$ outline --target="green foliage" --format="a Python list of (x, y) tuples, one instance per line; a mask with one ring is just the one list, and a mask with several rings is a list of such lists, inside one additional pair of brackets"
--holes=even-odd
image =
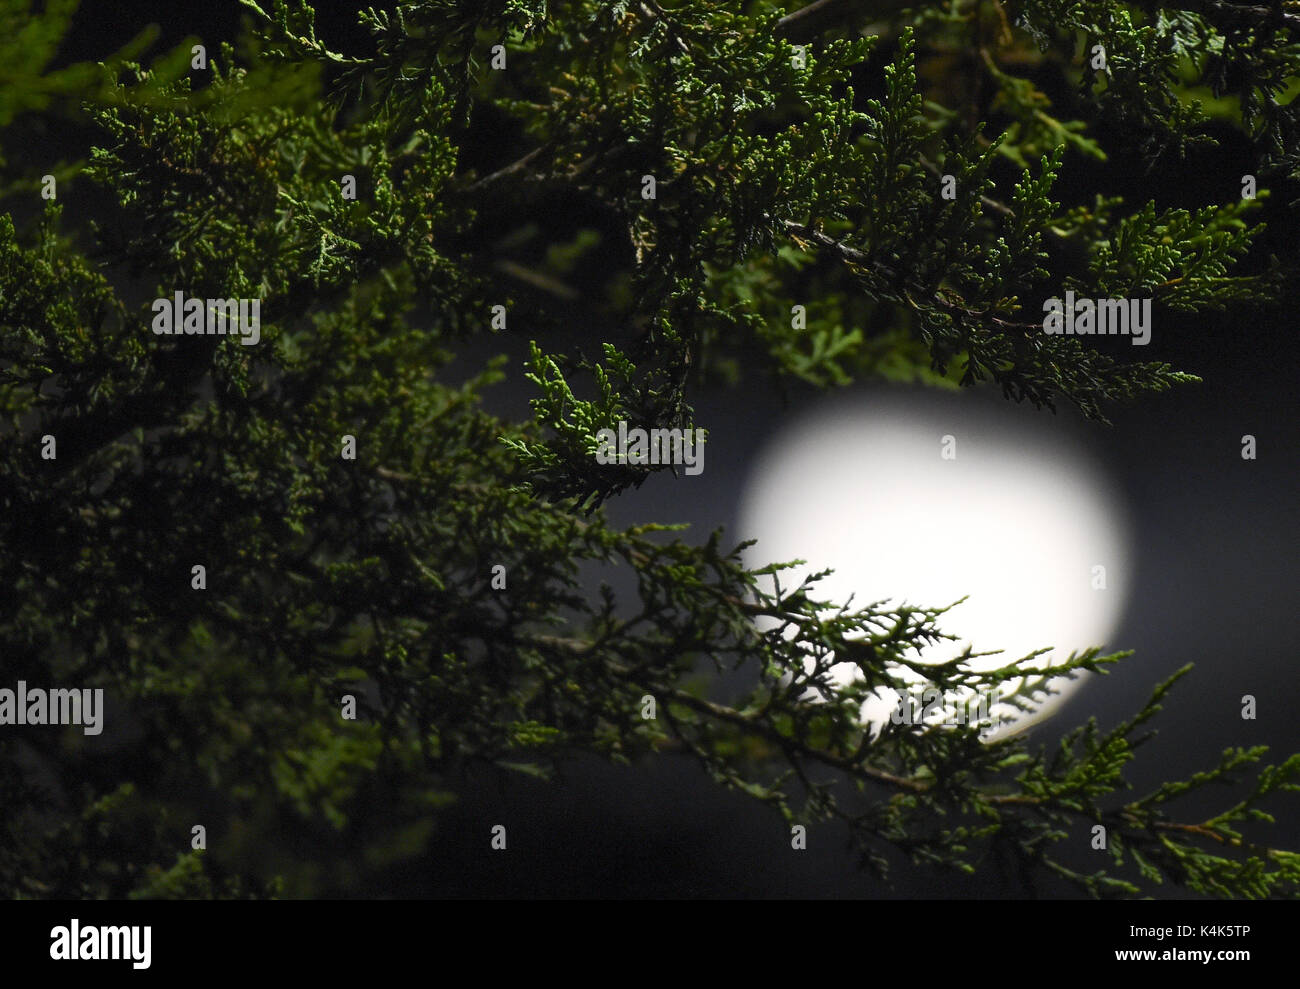
[[(252, 37), (222, 48), (203, 87), (188, 85), (184, 46), (145, 69), (134, 48), (107, 64), (47, 71), (72, 6), (0, 1), (0, 142), (33, 113), (84, 103), (86, 167), (17, 160), (0, 189), (30, 205), (41, 173), (74, 174), (108, 194), (107, 215), (75, 223), (55, 206), (0, 215), (0, 582), (14, 591), (0, 606), (6, 676), (108, 689), (130, 730), (113, 750), (50, 731), (0, 734), (0, 891), (13, 896), (245, 896), (349, 891), (357, 877), (420, 852), (465, 767), (486, 764), (541, 776), (574, 751), (628, 760), (671, 749), (696, 756), (713, 776), (798, 821), (841, 819), (871, 868), (893, 847), (919, 862), (974, 872), (993, 848), (1099, 895), (1128, 895), (1163, 881), (1215, 895), (1293, 895), (1300, 880), (1298, 856), (1252, 843), (1241, 827), (1270, 820), (1260, 802), (1298, 787), (1300, 756), (1261, 770), (1246, 797), (1199, 823), (1178, 822), (1169, 805), (1260, 760), (1261, 750), (1231, 750), (1217, 767), (1124, 803), (1125, 771), (1172, 681), (1133, 719), (1103, 734), (1090, 723), (1048, 755), (1013, 737), (986, 744), (973, 729), (888, 725), (874, 737), (856, 717), (866, 696), (927, 680), (953, 705), (968, 691), (999, 687), (1026, 707), (1051, 689), (1029, 656), (980, 673), (969, 655), (939, 666), (919, 662), (918, 649), (941, 638), (942, 608), (838, 607), (817, 598), (819, 575), (783, 588), (781, 564), (750, 571), (716, 533), (696, 545), (664, 525), (612, 528), (599, 505), (647, 478), (646, 468), (594, 465), (595, 433), (622, 420), (665, 428), (694, 426), (693, 393), (745, 375), (832, 385), (876, 379), (998, 384), (1007, 396), (1049, 407), (1062, 398), (1101, 420), (1107, 404), (1195, 380), (1161, 362), (1125, 363), (1077, 338), (1051, 337), (1019, 314), (1069, 287), (1086, 296), (1151, 295), (1160, 310), (1200, 311), (1276, 294), (1287, 274), (1233, 275), (1258, 229), (1255, 202), (1168, 211), (1102, 194), (1085, 203), (1054, 199), (1060, 173), (1105, 159), (1090, 120), (1060, 120), (1026, 65), (1076, 76), (1085, 105), (1118, 118), (1152, 160), (1205, 140), (1195, 86), (1240, 95), (1238, 126), (1278, 173), (1297, 169), (1294, 110), (1277, 96), (1295, 80), (1295, 23), (1204, 0), (1152, 11), (1109, 2), (1025, 2), (1017, 16), (1041, 48), (968, 0), (875, 26), (884, 36), (760, 4), (420, 0), (357, 14), (373, 45), (353, 54), (318, 36), (309, 4), (245, 0)], [(526, 374), (541, 393), (523, 422), (487, 414), (481, 396), (506, 373), (501, 358), (467, 370), (454, 359), (488, 330), (494, 304), (536, 337)], [(186, 294), (262, 299), (262, 342), (153, 336), (146, 299)], [(1053, 856), (1053, 845), (1098, 821), (1108, 826), (1116, 872), (1079, 875)], [(692, 679), (699, 670), (748, 672), (751, 686), (729, 705)], [(982, 97), (944, 89), (973, 29)], [(599, 362), (555, 331), (578, 316), (603, 330)], [(1111, 69), (1103, 80), (1078, 67), (1077, 44), (1103, 36)], [(1122, 656), (1086, 649), (1054, 673), (1106, 672)], [(476, 126), (519, 138), (519, 148), (485, 154)], [(188, 829), (198, 818), (222, 840), (191, 854)], [(618, 573), (635, 579), (630, 598), (591, 581)], [(510, 51), (506, 73), (484, 68), (496, 43)], [(829, 670), (847, 660), (862, 678), (842, 687)], [(496, 563), (508, 566), (508, 593), (487, 589)], [(206, 593), (187, 587), (193, 562), (211, 575)], [(530, 257), (513, 251), (533, 230), (547, 241)], [(59, 437), (56, 462), (37, 454), (44, 433)], [(342, 694), (357, 698), (358, 721), (338, 717)], [(339, 459), (342, 436), (359, 438), (357, 461)], [(341, 175), (356, 175), (361, 197), (342, 198)], [(639, 715), (646, 693), (660, 700), (658, 721)], [(939, 194), (942, 174), (956, 177), (956, 199)]]
[[(1195, 144), (1213, 142), (1199, 127), (1210, 117), (1201, 99), (1191, 95), (1197, 85), (1207, 87), (1214, 97), (1234, 96), (1240, 106), (1240, 122), (1257, 142), (1266, 174), (1297, 174), (1296, 142), (1299, 107), (1280, 97), (1288, 92), (1293, 96), (1300, 42), (1300, 17), (1283, 6), (1240, 6), (1219, 0), (1187, 0), (1178, 4), (1136, 7), (1107, 0), (1024, 0), (1016, 4), (1019, 19), (1043, 48), (1072, 49), (1079, 39), (1086, 45), (1080, 80), (1081, 91), (1105, 116), (1129, 129), (1148, 155), (1181, 154)], [(1106, 52), (1106, 69), (1097, 73), (1090, 67), (1092, 45), (1101, 44)]]
[[(79, 63), (55, 70), (50, 68), (79, 4), (77, 0), (49, 0), (38, 14), (32, 0), (5, 0), (0, 5), (0, 127), (8, 126), (21, 113), (46, 109), (56, 102), (90, 98), (100, 95), (99, 75), (94, 65)], [(113, 57), (115, 62), (145, 50), (153, 39), (155, 31), (145, 30), (124, 49)]]

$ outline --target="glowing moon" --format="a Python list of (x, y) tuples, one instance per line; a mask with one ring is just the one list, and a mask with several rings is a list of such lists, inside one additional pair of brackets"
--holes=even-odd
[[(1065, 422), (1012, 404), (996, 408), (943, 392), (890, 390), (882, 395), (828, 401), (784, 427), (756, 457), (741, 500), (739, 533), (759, 541), (746, 552), (750, 566), (802, 558), (807, 564), (781, 578), (787, 588), (805, 574), (830, 567), (837, 572), (817, 585), (816, 596), (842, 604), (852, 593), (856, 607), (880, 600), (939, 607), (969, 595), (968, 600), (943, 616), (941, 627), (962, 641), (929, 647), (920, 655), (926, 662), (950, 659), (968, 642), (978, 651), (1003, 650), (1001, 655), (973, 661), (980, 669), (998, 667), (1043, 647), (1055, 648), (1038, 662), (1058, 662), (1089, 646), (1106, 646), (1121, 616), (1129, 571), (1127, 514), (1103, 472), (1069, 436)], [(1019, 723), (1048, 715), (1082, 680), (1054, 679), (1061, 692)], [(888, 718), (898, 699), (893, 696), (864, 704), (863, 719), (876, 723)], [(856, 673), (847, 663), (835, 671), (844, 681)]]

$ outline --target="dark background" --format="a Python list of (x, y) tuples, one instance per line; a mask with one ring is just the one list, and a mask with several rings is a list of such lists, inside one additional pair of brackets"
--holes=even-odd
[[(1197, 668), (1172, 694), (1157, 722), (1161, 735), (1143, 748), (1128, 775), (1137, 791), (1214, 764), (1223, 747), (1268, 744), (1275, 762), (1300, 749), (1300, 685), (1296, 667), (1298, 427), (1293, 383), (1299, 354), (1292, 298), (1271, 309), (1167, 318), (1140, 355), (1200, 375), (1205, 382), (1109, 411), (1114, 425), (1084, 424), (1068, 409), (1058, 415), (1108, 465), (1127, 496), (1136, 531), (1136, 573), (1128, 608), (1112, 648), (1136, 649), (1135, 656), (1081, 690), (1031, 738), (1051, 745), (1060, 732), (1095, 714), (1104, 728), (1135, 712), (1155, 683), (1189, 661)], [(995, 867), (982, 870), (978, 880), (957, 879), (899, 863), (890, 887), (858, 871), (843, 830), (828, 824), (812, 830), (807, 852), (794, 855), (782, 820), (745, 797), (723, 791), (692, 763), (668, 755), (634, 769), (575, 759), (554, 785), (493, 774), (460, 781), (461, 800), (441, 818), (428, 852), (364, 892), (376, 896), (617, 896), (974, 897), (1025, 896), (1031, 892)], [(656, 477), (608, 506), (612, 522), (690, 522), (694, 539), (723, 524), (733, 540), (736, 509), (752, 456), (786, 416), (818, 398), (805, 389), (777, 390), (752, 384), (696, 396), (697, 420), (711, 430), (706, 471), (699, 478)], [(1225, 132), (1225, 146), (1150, 170), (1121, 152), (1085, 176), (1068, 166), (1056, 193), (1068, 201), (1091, 192), (1080, 181), (1097, 182), (1135, 202), (1189, 207), (1238, 197), (1241, 175), (1253, 171), (1250, 149), (1239, 136)], [(214, 54), (220, 41), (234, 38), (242, 13), (235, 3), (178, 5), (133, 0), (84, 5), (65, 50), (67, 60), (102, 59), (151, 23), (161, 26), (157, 54), (194, 35)], [(1266, 208), (1270, 229), (1251, 259), (1254, 266), (1270, 253), (1294, 257), (1298, 231), (1288, 202), (1300, 196), (1295, 188), (1277, 190)], [(513, 329), (481, 353), (505, 350), (512, 354), (511, 379), (492, 399), (498, 412), (525, 415), (530, 391), (520, 371), (529, 333)], [(526, 149), (503, 145), (499, 129), (482, 128), (471, 133), (463, 163), (484, 170), (511, 161)], [(364, 47), (348, 4), (322, 4), (318, 33), (337, 48)], [(1300, 845), (1300, 798), (1273, 798), (1278, 824), (1251, 834), (1283, 848)], [(29, 117), (36, 153), (71, 154), (69, 125)], [(1187, 801), (1184, 819), (1229, 801), (1223, 791)], [(488, 828), (506, 823), (511, 845), (506, 855), (488, 851)], [(94, 193), (79, 182), (67, 197), (68, 209), (95, 209)], [(1240, 719), (1240, 697), (1248, 692), (1258, 699), (1258, 721)], [(1246, 432), (1258, 438), (1258, 460), (1242, 461), (1239, 442)], [(1068, 895), (1073, 891), (1039, 879), (1039, 895)], [(962, 395), (962, 402), (1000, 402), (993, 391)], [(1059, 112), (1068, 116), (1069, 93), (1056, 92)], [(1103, 129), (1097, 136), (1108, 150), (1117, 145)], [(1025, 406), (1020, 416), (1050, 415)]]

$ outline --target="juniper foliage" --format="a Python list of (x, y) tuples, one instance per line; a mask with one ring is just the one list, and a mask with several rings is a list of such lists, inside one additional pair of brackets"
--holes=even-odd
[[(143, 66), (148, 35), (101, 64), (51, 68), (75, 4), (0, 2), (0, 139), (8, 213), (0, 217), (0, 581), (15, 592), (0, 603), (5, 678), (107, 689), (126, 732), (107, 747), (40, 729), (0, 734), (0, 888), (9, 896), (259, 896), (346, 888), (359, 870), (402, 860), (423, 849), (465, 766), (487, 764), (544, 776), (574, 751), (628, 761), (666, 750), (693, 754), (712, 776), (796, 822), (842, 821), (868, 868), (884, 873), (888, 851), (974, 874), (995, 849), (1099, 896), (1138, 894), (1163, 881), (1223, 897), (1295, 894), (1300, 856), (1246, 838), (1271, 794), (1300, 789), (1300, 755), (1259, 769), (1236, 801), (1204, 820), (1183, 821), (1174, 803), (1260, 763), (1262, 748), (1232, 749), (1210, 770), (1134, 798), (1124, 775), (1176, 676), (1130, 720), (1107, 731), (1089, 722), (1044, 751), (1015, 736), (986, 744), (973, 727), (887, 726), (874, 737), (855, 716), (866, 694), (924, 678), (946, 696), (999, 686), (1028, 706), (1050, 688), (1028, 656), (979, 673), (970, 654), (940, 666), (920, 663), (917, 648), (941, 640), (944, 607), (838, 606), (818, 598), (818, 575), (786, 587), (783, 563), (750, 570), (720, 533), (692, 542), (670, 524), (612, 528), (600, 506), (662, 467), (597, 467), (595, 433), (623, 421), (662, 428), (696, 426), (691, 395), (747, 374), (832, 386), (856, 380), (914, 380), (945, 388), (988, 382), (1037, 407), (1069, 402), (1103, 422), (1107, 405), (1195, 380), (1162, 362), (1121, 360), (1077, 338), (1045, 336), (1031, 315), (1046, 295), (1151, 296), (1160, 308), (1203, 311), (1285, 290), (1290, 261), (1238, 272), (1259, 231), (1259, 199), (1175, 211), (1106, 194), (1066, 205), (1052, 198), (1061, 171), (1105, 160), (1093, 124), (1111, 118), (1153, 163), (1213, 139), (1204, 122), (1228, 119), (1257, 147), (1261, 178), (1296, 176), (1297, 17), (1284, 5), (959, 0), (904, 14), (900, 5), (504, 0), (412, 0), (357, 13), (371, 43), (351, 51), (320, 35), (308, 3), (246, 0), (248, 36), (211, 52), (211, 72), (190, 72), (188, 45)], [(453, 359), (489, 329), (495, 304), (536, 335), (527, 372), (538, 391), (533, 416), (516, 422), (486, 412), (481, 396), (507, 372), (502, 358), (466, 373)], [(181, 287), (189, 296), (261, 298), (264, 342), (152, 335), (148, 301)], [(16, 128), (35, 114), (80, 113), (85, 157), (56, 166), (25, 155)], [(108, 218), (76, 223), (53, 202), (32, 213), (45, 172), (105, 191)], [(1097, 822), (1107, 825), (1114, 868), (1083, 875), (1053, 851)], [(1035, 79), (1043, 66), (1072, 78), (1087, 119), (1061, 119)], [(598, 354), (554, 331), (577, 311), (606, 331)], [(1106, 672), (1125, 655), (1088, 648), (1054, 673)], [(494, 160), (464, 160), (475, 127), (504, 133)], [(709, 687), (736, 670), (749, 676), (746, 695), (725, 705)], [(189, 853), (189, 825), (202, 818), (219, 842)], [(633, 573), (630, 601), (589, 576)], [(1198, 89), (1237, 97), (1239, 111), (1197, 102)], [(846, 688), (829, 671), (847, 661), (862, 677)], [(339, 719), (343, 693), (359, 697), (359, 720)], [(508, 591), (488, 589), (494, 563), (508, 566)], [(211, 575), (205, 593), (188, 589), (191, 564)], [(792, 326), (790, 305), (810, 298), (806, 326)], [(583, 223), (529, 222), (572, 208)], [(504, 211), (523, 217), (510, 237), (495, 227)], [(358, 437), (358, 459), (340, 459), (341, 436)], [(58, 438), (57, 460), (39, 457), (44, 434)], [(345, 173), (363, 190), (355, 202), (340, 195)], [(1107, 69), (1091, 69), (1092, 44), (1105, 46)], [(956, 199), (942, 198), (939, 175), (955, 176)], [(493, 44), (507, 50), (506, 69), (489, 68)], [(659, 719), (641, 718), (644, 696), (659, 700)]]

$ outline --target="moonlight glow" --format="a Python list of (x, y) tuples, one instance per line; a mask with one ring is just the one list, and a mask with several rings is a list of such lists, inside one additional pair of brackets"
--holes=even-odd
[[(1057, 662), (1086, 647), (1107, 645), (1120, 617), (1128, 572), (1126, 518), (1098, 468), (1068, 439), (1060, 421), (1026, 422), (1034, 411), (1009, 405), (995, 410), (946, 394), (908, 392), (880, 398), (837, 401), (795, 421), (761, 450), (747, 484), (740, 513), (740, 531), (759, 542), (749, 550), (749, 564), (806, 559), (795, 575), (832, 567), (837, 572), (817, 585), (816, 596), (842, 603), (852, 594), (857, 607), (883, 600), (938, 607), (968, 596), (968, 601), (944, 615), (941, 628), (963, 641), (937, 645), (922, 654), (923, 660), (943, 661), (959, 653), (967, 641), (978, 651), (1003, 650), (1001, 655), (974, 661), (981, 668), (993, 668), (1047, 646), (1055, 647), (1044, 659)], [(862, 715), (873, 723), (888, 717), (896, 697), (867, 702)], [(1060, 690), (1034, 717), (1047, 715), (1079, 681), (1055, 680)], [(946, 436), (955, 442), (955, 459), (941, 457)], [(1096, 589), (1098, 566), (1104, 567), (1105, 589)], [(849, 678), (855, 671), (846, 664), (835, 671)]]

